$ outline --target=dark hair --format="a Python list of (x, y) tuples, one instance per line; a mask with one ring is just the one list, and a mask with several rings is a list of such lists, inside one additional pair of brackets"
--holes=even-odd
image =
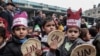
[(81, 31), (80, 38), (84, 39), (82, 38), (86, 37), (87, 33), (89, 30), (86, 28), (81, 28)]
[(42, 13), (42, 10), (37, 10), (36, 13), (36, 15), (39, 15), (41, 11)]
[(96, 25), (96, 28), (99, 32), (100, 27), (100, 23), (99, 21)]
[(53, 18), (51, 17), (47, 17), (47, 18), (43, 20), (42, 25), (42, 27), (44, 27), (46, 23), (47, 23), (53, 20)]
[(95, 37), (97, 35), (97, 31), (95, 26), (91, 26), (93, 27), (89, 28), (89, 31), (92, 37)]
[(0, 28), (0, 36), (4, 37), (2, 38), (5, 39), (6, 39), (6, 32), (5, 28), (1, 27)]

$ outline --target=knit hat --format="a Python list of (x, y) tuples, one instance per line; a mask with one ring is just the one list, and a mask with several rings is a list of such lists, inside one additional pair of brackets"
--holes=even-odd
[(67, 18), (68, 16), (67, 20), (67, 24), (68, 28), (70, 26), (74, 27), (72, 26), (79, 27), (80, 27), (81, 20), (81, 16), (82, 10), (80, 7), (79, 11), (74, 11), (74, 12), (70, 9), (67, 10)]
[(6, 6), (10, 5), (15, 7), (15, 4), (13, 3), (6, 3), (5, 6)]
[(12, 28), (16, 26), (18, 26), (22, 25), (26, 27), (28, 27), (28, 19), (27, 21), (28, 16), (26, 12), (24, 10), (23, 12), (15, 14), (14, 17)]

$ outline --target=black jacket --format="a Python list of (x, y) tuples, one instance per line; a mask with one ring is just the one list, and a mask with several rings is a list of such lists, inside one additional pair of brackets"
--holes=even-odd
[[(6, 44), (8, 45), (6, 46), (4, 51), (3, 56), (22, 56), (21, 47), (22, 43), (20, 43), (19, 39), (15, 38), (17, 37), (12, 37), (12, 40)], [(29, 36), (26, 37), (29, 38)]]
[(0, 49), (0, 56), (2, 56), (4, 51), (5, 47), (4, 47)]
[(93, 40), (93, 44), (96, 48), (96, 54), (97, 52), (96, 56), (100, 56), (100, 34), (99, 32), (96, 36), (94, 42)]

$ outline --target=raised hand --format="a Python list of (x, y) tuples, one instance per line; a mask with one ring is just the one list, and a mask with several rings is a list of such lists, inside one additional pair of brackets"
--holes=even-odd
[(25, 55), (22, 56), (33, 56), (31, 55), (32, 51), (32, 48), (31, 45), (29, 50), (27, 46), (26, 48), (27, 52)]
[(54, 40), (50, 43), (50, 50), (53, 51), (57, 49), (58, 47), (57, 48), (58, 44), (58, 41), (56, 39)]

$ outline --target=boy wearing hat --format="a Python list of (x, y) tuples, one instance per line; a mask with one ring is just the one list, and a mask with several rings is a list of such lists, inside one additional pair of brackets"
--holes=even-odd
[(79, 38), (78, 38), (80, 34), (80, 22), (81, 14), (80, 16), (81, 12), (81, 8), (80, 10), (76, 12), (72, 12), (71, 9), (68, 9), (68, 13), (67, 11), (68, 15), (67, 24), (67, 28), (66, 33), (67, 31), (67, 37), (65, 37), (64, 41), (61, 47), (59, 48), (61, 56), (70, 56), (71, 53), (74, 48), (78, 45), (84, 43), (84, 41), (83, 41)]
[(21, 12), (23, 13), (17, 14), (15, 15), (14, 18), (12, 29), (12, 36), (13, 34), (11, 41), (7, 43), (7, 47), (6, 45), (3, 55), (4, 56), (22, 56), (21, 49), (21, 45), (29, 38), (28, 33), (28, 31), (27, 26), (28, 28), (27, 23), (27, 13), (25, 12)]

